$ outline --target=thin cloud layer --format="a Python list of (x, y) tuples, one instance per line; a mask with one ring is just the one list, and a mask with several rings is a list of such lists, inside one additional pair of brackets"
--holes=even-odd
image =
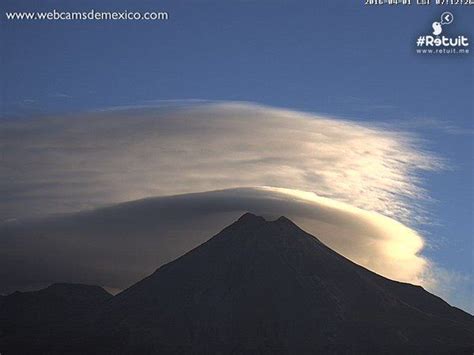
[(422, 151), (416, 138), (407, 134), (344, 120), (322, 117), (299, 112), (243, 103), (204, 103), (172, 107), (112, 110), (85, 114), (78, 116), (0, 122), (2, 159), (0, 185), (1, 194), (0, 215), (3, 220), (22, 217), (74, 211), (146, 197), (241, 187), (250, 187), (267, 185), (312, 192), (347, 203), (366, 210), (374, 211), (406, 221), (420, 215), (417, 203), (426, 197), (418, 176), (419, 171), (437, 169), (441, 166), (437, 159)]

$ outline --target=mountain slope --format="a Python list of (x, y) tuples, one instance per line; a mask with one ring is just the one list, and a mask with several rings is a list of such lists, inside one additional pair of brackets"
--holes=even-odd
[[(248, 213), (200, 246), (172, 262), (163, 266), (151, 275), (104, 303), (92, 313), (73, 322), (65, 321), (55, 328), (32, 349), (25, 349), (20, 353), (135, 354), (402, 354), (471, 353), (474, 340), (474, 322), (472, 316), (450, 305), (419, 287), (389, 280), (357, 265), (333, 251), (284, 217), (271, 222)], [(6, 341), (8, 353), (19, 353)]]
[(118, 345), (115, 351), (150, 353), (176, 352), (195, 353), (338, 353), (342, 352), (395, 353), (402, 351), (431, 353), (468, 350), (473, 342), (473, 317), (453, 307), (418, 287), (389, 280), (356, 265), (328, 248), (284, 217), (272, 222), (247, 213), (212, 239), (173, 262), (162, 267), (153, 274), (111, 300), (94, 328), (103, 335), (97, 338), (97, 346), (104, 351)]

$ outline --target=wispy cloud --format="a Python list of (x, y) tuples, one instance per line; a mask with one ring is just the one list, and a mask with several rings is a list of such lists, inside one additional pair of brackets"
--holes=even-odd
[(474, 129), (471, 127), (461, 127), (452, 122), (445, 120), (438, 119), (425, 117), (416, 117), (409, 120), (400, 120), (396, 121), (396, 124), (403, 129), (408, 130), (418, 130), (440, 132), (445, 134), (454, 135), (474, 135)]
[(68, 99), (72, 98), (72, 96), (68, 94), (61, 92), (56, 92), (49, 95), (49, 96), (54, 98), (61, 99)]
[(2, 122), (2, 174), (0, 185), (4, 198), (0, 204), (0, 212), (4, 219), (55, 212), (71, 211), (151, 196), (211, 190), (218, 188), (246, 187), (268, 185), (312, 192), (405, 221), (421, 213), (415, 208), (418, 202), (427, 197), (419, 177), (420, 170), (437, 170), (441, 165), (439, 160), (423, 150), (417, 137), (406, 133), (353, 122), (246, 103), (194, 103), (156, 108), (125, 108), (85, 114), (79, 116)]

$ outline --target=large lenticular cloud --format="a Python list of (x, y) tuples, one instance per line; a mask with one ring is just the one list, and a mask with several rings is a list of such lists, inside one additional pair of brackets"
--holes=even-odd
[(55, 282), (77, 282), (102, 285), (114, 289), (123, 289), (151, 273), (158, 267), (174, 259), (202, 243), (247, 211), (273, 219), (285, 215), (326, 244), (355, 262), (389, 278), (433, 287), (425, 276), (430, 267), (429, 261), (418, 255), (423, 246), (423, 240), (417, 233), (392, 219), (373, 212), (369, 212), (306, 192), (278, 188), (262, 187), (231, 189), (146, 199), (117, 205), (111, 207), (23, 223), (14, 220), (0, 225), (0, 293), (43, 286)]
[[(378, 273), (394, 279), (436, 287), (436, 280), (426, 278), (432, 268), (431, 262), (420, 256), (424, 242), (421, 236), (400, 222), (413, 221), (421, 213), (416, 204), (426, 197), (418, 178), (418, 171), (440, 168), (438, 160), (421, 150), (417, 138), (405, 133), (347, 121), (251, 104), (214, 103), (171, 107), (110, 110), (73, 116), (1, 122), (2, 150), (0, 216), (6, 222), (0, 225), (0, 273), (5, 282), (0, 290), (26, 288), (57, 281), (97, 283), (114, 288), (126, 287), (158, 266), (193, 248), (247, 210), (264, 214), (288, 216), (328, 245), (352, 260)], [(55, 213), (74, 212), (140, 198), (179, 195), (105, 209), (29, 222), (23, 218)]]
[(68, 212), (146, 197), (240, 187), (273, 186), (312, 192), (404, 221), (414, 218), (415, 204), (425, 195), (417, 175), (418, 171), (440, 167), (437, 160), (421, 151), (415, 138), (402, 132), (389, 131), (352, 122), (251, 104), (216, 103), (177, 107), (111, 110), (70, 117), (43, 118), (1, 123), (1, 146), (2, 156), (0, 188), (3, 197), (0, 203), (0, 218), (5, 219), (60, 212)]

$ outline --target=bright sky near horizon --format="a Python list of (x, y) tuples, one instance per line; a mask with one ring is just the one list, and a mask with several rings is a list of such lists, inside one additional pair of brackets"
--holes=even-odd
[[(386, 125), (421, 136), (425, 148), (444, 160), (445, 170), (421, 172), (420, 176), (431, 201), (421, 201), (430, 218), (429, 223), (414, 225), (428, 240), (425, 254), (450, 271), (472, 292), (474, 216), (473, 69), (473, 54), (429, 56), (415, 54), (416, 37), (432, 32), (432, 23), (447, 9), (454, 14), (455, 20), (445, 31), (466, 34), (474, 42), (474, 7), (412, 6), (364, 6), (364, 1), (285, 1), (281, 0), (237, 1), (198, 0), (194, 1), (92, 1), (70, 2), (58, 1), (4, 0), (0, 6), (0, 52), (1, 98), (0, 115), (2, 121), (17, 121), (32, 117), (69, 114), (117, 107), (161, 105), (179, 100), (242, 101), (341, 118), (379, 127)], [(168, 21), (91, 21), (77, 22), (55, 21), (4, 21), (4, 11), (48, 11), (53, 9), (64, 11), (123, 11), (165, 11), (169, 13)]]

